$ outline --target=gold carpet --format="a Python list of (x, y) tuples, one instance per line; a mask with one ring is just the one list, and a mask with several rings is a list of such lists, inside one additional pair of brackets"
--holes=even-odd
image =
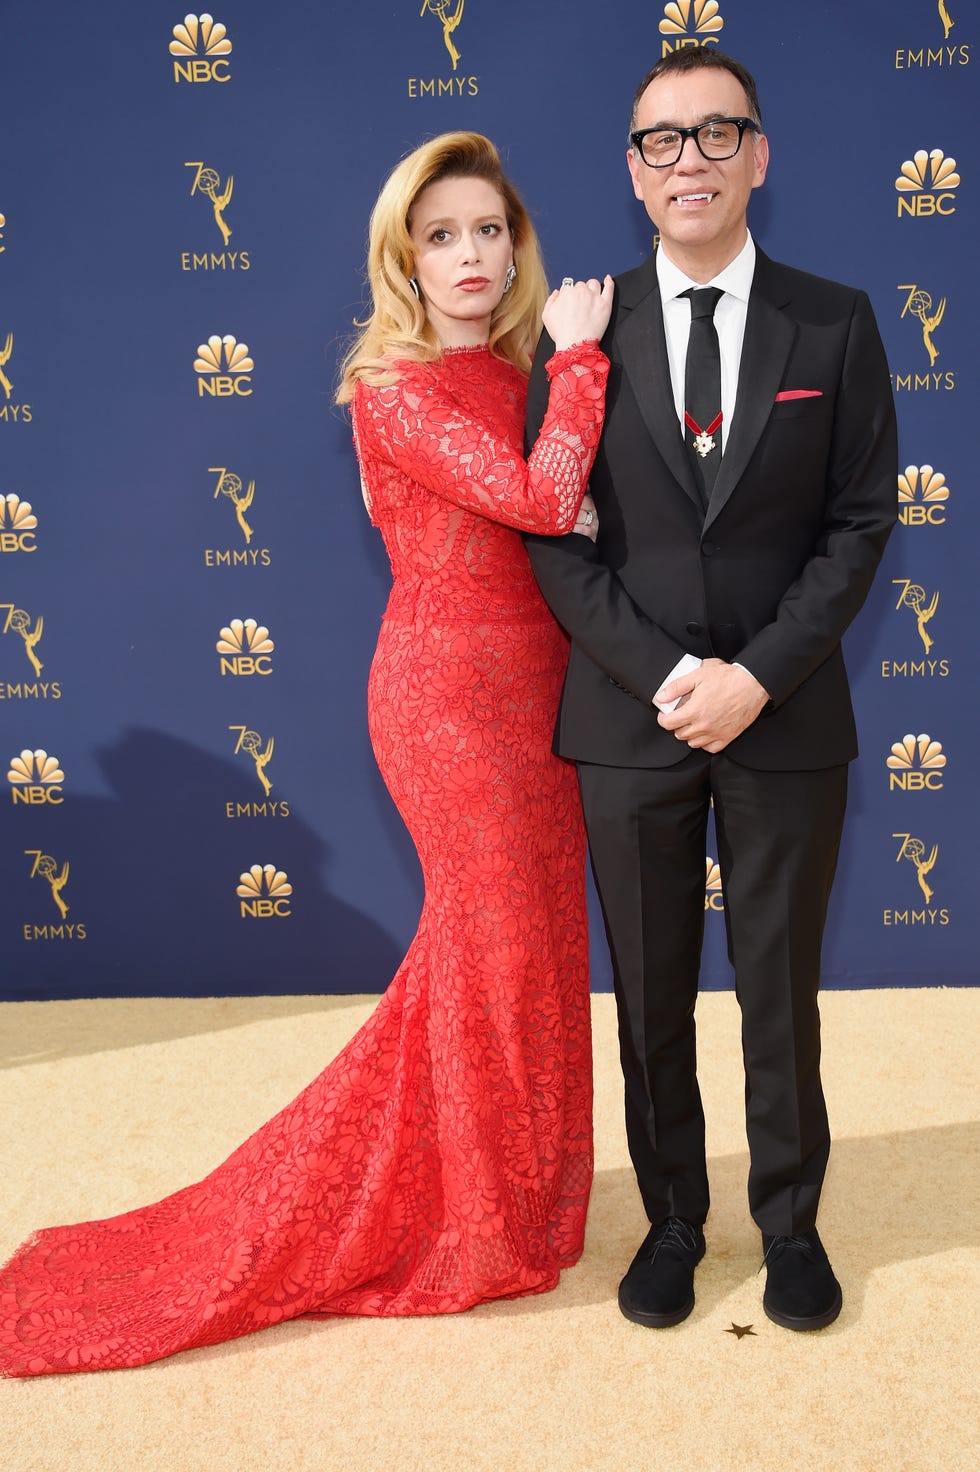
[[(845, 1293), (839, 1322), (816, 1334), (794, 1334), (771, 1325), (761, 1311), (760, 1245), (745, 1205), (746, 1155), (736, 1003), (730, 994), (707, 994), (699, 1004), (699, 1038), (713, 1197), (694, 1315), (678, 1328), (656, 1332), (625, 1322), (615, 1304), (616, 1285), (646, 1229), (625, 1150), (612, 998), (595, 997), (597, 1170), (585, 1256), (553, 1293), (438, 1319), (299, 1321), (132, 1371), (0, 1382), (0, 1468), (5, 1472), (516, 1472), (817, 1472), (956, 1472), (977, 1466), (977, 1025), (980, 996), (975, 990), (831, 992), (823, 997), (826, 1085), (835, 1141), (819, 1224)], [(303, 997), (182, 1001), (165, 999), (0, 1005), (3, 1140), (0, 1259), (36, 1226), (117, 1213), (157, 1198), (205, 1174), (314, 1076), (370, 1011), (372, 999)]]

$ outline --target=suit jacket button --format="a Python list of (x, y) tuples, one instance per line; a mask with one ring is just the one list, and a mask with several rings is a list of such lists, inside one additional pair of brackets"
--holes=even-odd
[(709, 541), (707, 541), (702, 544), (701, 549), (703, 555), (709, 557), (715, 554), (719, 549), (718, 545)]
[(704, 632), (704, 626), (694, 620), (686, 624), (686, 632), (692, 636), (701, 636)]

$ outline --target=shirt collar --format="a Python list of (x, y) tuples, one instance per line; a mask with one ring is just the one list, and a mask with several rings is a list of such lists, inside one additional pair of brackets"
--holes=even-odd
[(738, 255), (720, 272), (707, 283), (696, 283), (688, 277), (669, 259), (662, 245), (657, 250), (655, 259), (661, 298), (664, 303), (675, 299), (691, 287), (716, 286), (744, 303), (748, 303), (754, 272), (756, 252), (751, 234), (747, 232), (746, 240)]

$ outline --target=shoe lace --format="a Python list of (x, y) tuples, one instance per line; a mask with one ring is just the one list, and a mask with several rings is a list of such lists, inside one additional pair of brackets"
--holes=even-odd
[(652, 1262), (662, 1247), (669, 1245), (676, 1245), (686, 1252), (697, 1251), (697, 1232), (693, 1226), (681, 1218), (669, 1217), (663, 1223), (657, 1236), (651, 1258)]
[(760, 1266), (759, 1273), (766, 1266), (771, 1256), (777, 1256), (786, 1250), (798, 1250), (811, 1262), (816, 1262), (816, 1257), (811, 1244), (805, 1237), (785, 1234), (774, 1236), (765, 1251), (763, 1261)]

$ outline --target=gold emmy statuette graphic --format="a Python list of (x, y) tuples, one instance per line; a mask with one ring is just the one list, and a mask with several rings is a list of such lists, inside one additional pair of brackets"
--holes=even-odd
[(6, 219), (4, 214), (0, 211), (0, 253), (4, 252), (6, 248), (2, 243), (2, 232), (6, 225)]
[(211, 200), (215, 222), (222, 236), (223, 244), (227, 247), (232, 231), (223, 218), (223, 212), (231, 200), (234, 187), (234, 177), (229, 175), (223, 188), (219, 175), (213, 168), (207, 167), (201, 162), (187, 162), (184, 167), (195, 167), (197, 171), (191, 190), (191, 196), (198, 192), (205, 194)]
[(895, 862), (906, 859), (913, 863), (916, 869), (917, 880), (927, 905), (931, 902), (934, 892), (927, 882), (926, 877), (934, 868), (938, 855), (938, 845), (934, 844), (928, 858), (924, 858), (926, 846), (922, 840), (909, 834), (895, 833), (891, 836), (903, 839)]
[(938, 10), (939, 16), (944, 28), (944, 40), (948, 40), (951, 30), (955, 23), (950, 14), (945, 0), (938, 0)]
[(240, 899), (240, 916), (263, 919), (274, 918), (288, 918), (291, 913), (288, 898), (294, 892), (285, 872), (277, 870), (274, 865), (268, 863), (263, 866), (256, 863), (240, 875), (236, 891)]
[(924, 464), (920, 467), (910, 464), (898, 477), (899, 518), (903, 525), (910, 526), (927, 524), (942, 525), (946, 522), (946, 504), (949, 498), (949, 490), (943, 474), (934, 470), (931, 465)]
[(901, 320), (908, 312), (918, 318), (922, 325), (923, 342), (929, 355), (930, 367), (934, 365), (939, 353), (932, 340), (932, 332), (942, 323), (948, 299), (942, 297), (934, 313), (932, 298), (928, 292), (921, 290), (914, 284), (902, 284), (897, 289), (910, 291), (900, 316)]
[(13, 347), (13, 333), (7, 332), (3, 347), (0, 351), (0, 384), (8, 401), (12, 398), (13, 384), (4, 372), (5, 367), (11, 356)]
[(428, 12), (436, 17), (442, 25), (444, 43), (451, 59), (453, 72), (457, 70), (461, 55), (453, 41), (453, 34), (461, 21), (465, 0), (456, 0), (455, 12), (450, 13), (450, 0), (423, 0), (420, 18)]
[(707, 40), (698, 42), (697, 37), (702, 36), (708, 38), (723, 29), (724, 23), (717, 0), (669, 0), (664, 9), (663, 19), (659, 22), (659, 32), (666, 37), (680, 38), (672, 45), (667, 40), (663, 44), (663, 55), (679, 46), (707, 44)]
[(0, 609), (7, 609), (7, 616), (3, 629), (3, 633), (13, 630), (21, 636), (24, 641), (26, 654), (38, 678), (44, 666), (35, 653), (35, 649), (42, 636), (44, 624), (41, 615), (37, 618), (34, 629), (31, 629), (31, 616), (27, 611), (10, 604), (0, 604)]
[(932, 619), (938, 607), (940, 595), (938, 591), (934, 593), (930, 601), (926, 604), (926, 594), (924, 588), (906, 579), (892, 579), (893, 584), (901, 587), (902, 591), (895, 610), (908, 607), (915, 613), (918, 632), (923, 644), (925, 654), (928, 655), (934, 643), (926, 628), (927, 623)]
[(934, 214), (949, 215), (955, 212), (955, 196), (953, 192), (960, 184), (960, 176), (956, 171), (956, 160), (945, 156), (940, 148), (935, 148), (930, 151), (918, 150), (912, 159), (904, 160), (894, 186), (899, 193), (898, 216), (905, 214), (915, 217), (930, 216)]
[(246, 519), (245, 514), (253, 503), (256, 482), (252, 479), (244, 492), (241, 478), (235, 474), (227, 472), (224, 468), (209, 467), (209, 472), (218, 474), (218, 481), (214, 494), (214, 500), (221, 494), (229, 498), (235, 508), (236, 518), (240, 526), (247, 545), (251, 540), (253, 529)]
[(69, 907), (62, 898), (62, 892), (67, 882), (69, 874), (69, 862), (65, 862), (59, 875), (56, 859), (38, 850), (26, 850), (26, 854), (34, 858), (31, 874), (32, 878), (39, 876), (47, 880), (50, 886), (53, 900), (63, 920), (67, 917)]
[(42, 749), (33, 750), (25, 749), (12, 759), (6, 776), (11, 785), (12, 804), (42, 805), (46, 803), (57, 805), (62, 804), (61, 786), (66, 779), (57, 759)]
[(30, 502), (21, 500), (15, 493), (9, 493), (5, 496), (0, 494), (0, 552), (19, 551), (31, 552), (36, 550), (35, 538), (33, 534), (38, 525), (37, 517), (34, 513)]
[(230, 726), (229, 730), (240, 732), (235, 749), (235, 755), (244, 750), (253, 760), (257, 776), (264, 790), (266, 797), (270, 795), (273, 785), (266, 775), (265, 770), (272, 756), (274, 748), (274, 738), (270, 737), (262, 751), (262, 738), (259, 733), (244, 726)]

